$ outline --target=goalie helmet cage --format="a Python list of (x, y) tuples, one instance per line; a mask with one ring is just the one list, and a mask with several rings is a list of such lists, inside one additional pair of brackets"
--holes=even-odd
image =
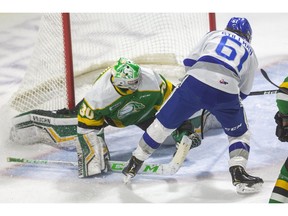
[(73, 108), (76, 102), (81, 100), (95, 79), (102, 70), (112, 65), (121, 57), (127, 57), (142, 65), (148, 65), (156, 71), (161, 73), (169, 79), (177, 74), (181, 77), (184, 70), (182, 63), (184, 57), (188, 55), (198, 41), (209, 31), (216, 29), (215, 13), (89, 13), (85, 14), (79, 13), (53, 13), (42, 15), (32, 57), (29, 65), (18, 91), (14, 93), (10, 101), (10, 106), (18, 112), (24, 112), (36, 109), (53, 110), (65, 108)]

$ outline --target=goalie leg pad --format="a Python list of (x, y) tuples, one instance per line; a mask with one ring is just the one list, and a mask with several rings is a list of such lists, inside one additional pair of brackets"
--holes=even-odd
[(97, 137), (98, 141), (101, 146), (102, 153), (101, 162), (101, 169), (103, 172), (107, 172), (108, 171), (108, 167), (109, 167), (108, 163), (110, 159), (110, 153), (107, 145), (105, 141), (104, 134), (104, 128), (103, 128), (98, 132)]
[(101, 171), (105, 172), (108, 170), (107, 165), (108, 160), (107, 159), (107, 155), (109, 155), (109, 152), (107, 147), (103, 139), (94, 132), (90, 132), (92, 133), (84, 134), (78, 134), (78, 141), (76, 145), (77, 154), (78, 156), (78, 174), (80, 178), (83, 178), (93, 176), (101, 173)]
[(36, 110), (31, 110), (33, 111), (26, 112), (16, 116), (12, 120), (13, 126), (10, 132), (10, 140), (17, 143), (26, 145), (27, 144), (43, 143), (51, 145), (55, 147), (62, 148), (75, 149), (75, 140), (77, 137), (77, 119), (75, 116), (67, 114), (58, 114), (54, 111)]

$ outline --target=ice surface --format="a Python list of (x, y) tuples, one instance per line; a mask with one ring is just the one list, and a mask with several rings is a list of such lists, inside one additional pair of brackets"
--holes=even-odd
[[(137, 175), (130, 186), (122, 184), (122, 175), (117, 173), (109, 173), (98, 178), (82, 179), (77, 178), (77, 168), (63, 166), (29, 165), (8, 163), (5, 158), (10, 156), (39, 159), (76, 161), (76, 153), (72, 151), (66, 151), (42, 144), (24, 146), (9, 142), (10, 119), (13, 115), (8, 108), (7, 103), (13, 92), (17, 90), (29, 62), (38, 27), (40, 14), (8, 14), (0, 16), (0, 110), (1, 118), (0, 143), (1, 147), (0, 156), (0, 203), (159, 203), (234, 203), (267, 203), (282, 165), (288, 154), (288, 145), (278, 141), (274, 134), (275, 130), (274, 115), (276, 111), (275, 95), (250, 96), (244, 102), (252, 134), (250, 159), (247, 168), (250, 174), (262, 177), (264, 181), (263, 190), (259, 193), (245, 196), (236, 194), (228, 169), (228, 144), (226, 136), (221, 129), (210, 130), (205, 136), (201, 146), (195, 149), (191, 150), (183, 166), (178, 173), (172, 176), (159, 176)], [(259, 58), (259, 68), (266, 69), (271, 79), (278, 84), (287, 76), (288, 54), (288, 27), (287, 22), (288, 14), (258, 14), (244, 14), (249, 20), (253, 28), (253, 35), (252, 44)], [(123, 129), (108, 128), (106, 135), (112, 158), (116, 160), (128, 160), (141, 135), (142, 131), (134, 127)], [(169, 162), (174, 151), (173, 146), (163, 146), (148, 160), (164, 163)], [(253, 90), (263, 90), (276, 89), (266, 81), (259, 71), (257, 71)], [(217, 25), (219, 29), (223, 28), (230, 17), (241, 14), (218, 13), (217, 18)], [(179, 206), (163, 206), (174, 212)], [(195, 205), (189, 207), (190, 214), (194, 214)], [(151, 207), (141, 206), (144, 210)], [(120, 210), (124, 207), (116, 205)]]

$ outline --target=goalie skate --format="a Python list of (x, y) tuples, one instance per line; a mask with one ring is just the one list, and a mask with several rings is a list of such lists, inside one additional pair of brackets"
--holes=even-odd
[(255, 193), (260, 191), (262, 187), (263, 181), (261, 178), (252, 176), (246, 173), (245, 169), (241, 166), (231, 166), (229, 170), (231, 174), (232, 180), (233, 185), (236, 186), (236, 192), (240, 194)]

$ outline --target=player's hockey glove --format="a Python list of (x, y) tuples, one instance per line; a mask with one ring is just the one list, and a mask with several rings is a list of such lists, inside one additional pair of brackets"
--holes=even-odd
[(144, 162), (138, 159), (134, 156), (132, 156), (128, 163), (128, 164), (122, 171), (122, 173), (126, 176), (130, 175), (132, 179), (136, 174), (137, 174), (143, 163)]
[[(275, 115), (275, 117), (274, 118), (277, 125), (276, 128), (276, 133), (275, 133), (278, 138), (281, 142), (287, 142), (288, 140), (288, 115), (285, 115), (281, 113), (278, 111)], [(287, 126), (282, 126), (285, 125)]]

